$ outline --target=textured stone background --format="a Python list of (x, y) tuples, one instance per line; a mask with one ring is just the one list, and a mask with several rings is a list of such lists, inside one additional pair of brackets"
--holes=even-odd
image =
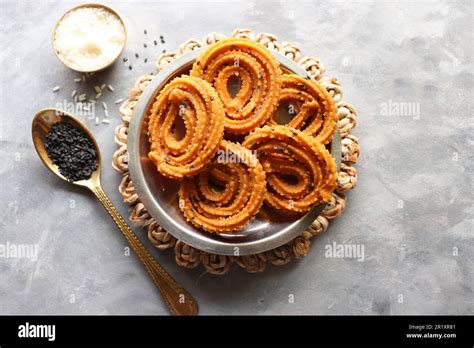
[[(344, 88), (345, 99), (356, 106), (359, 116), (355, 134), (361, 139), (362, 155), (358, 163), (359, 185), (350, 195), (347, 209), (314, 244), (307, 258), (283, 267), (269, 267), (264, 274), (248, 274), (236, 267), (226, 276), (218, 277), (203, 273), (203, 269), (184, 270), (175, 265), (172, 252), (155, 252), (141, 230), (135, 229), (158, 259), (198, 299), (202, 314), (474, 314), (473, 163), (473, 4), (468, 1), (418, 1), (395, 3), (385, 1), (333, 2), (275, 1), (109, 2), (127, 19), (129, 41), (124, 55), (132, 59), (134, 70), (130, 71), (120, 63), (97, 77), (97, 81), (113, 84), (116, 92), (104, 94), (112, 115), (112, 124), (95, 126), (92, 120), (87, 121), (99, 142), (104, 160), (103, 181), (105, 189), (123, 214), (128, 213), (117, 191), (120, 176), (111, 168), (110, 159), (116, 147), (113, 141), (114, 128), (119, 122), (118, 109), (111, 101), (127, 95), (128, 89), (139, 75), (153, 71), (153, 60), (165, 47), (169, 52), (190, 37), (201, 38), (213, 31), (229, 34), (238, 26), (276, 34), (280, 39), (297, 43), (305, 53), (319, 56), (328, 68), (326, 76), (337, 76)], [(51, 33), (55, 22), (73, 3), (52, 1), (1, 1), (0, 16), (1, 40), (0, 243), (38, 243), (39, 260), (0, 258), (0, 314), (163, 314), (167, 312), (146, 272), (134, 256), (124, 256), (125, 243), (115, 226), (91, 194), (60, 181), (44, 168), (33, 149), (30, 132), (31, 119), (37, 110), (70, 99), (69, 94), (77, 86), (72, 80), (79, 75), (63, 67), (54, 56), (51, 47)], [(325, 246), (334, 242), (361, 244), (365, 247), (365, 260), (325, 258)], [(381, 115), (383, 104), (390, 101), (419, 103), (419, 117)], [(166, 45), (143, 49), (144, 29), (148, 29), (148, 41), (164, 34)], [(133, 58), (135, 52), (150, 59), (147, 64)], [(62, 86), (60, 93), (51, 92), (54, 85)], [(294, 304), (288, 301), (290, 295), (294, 296)]]

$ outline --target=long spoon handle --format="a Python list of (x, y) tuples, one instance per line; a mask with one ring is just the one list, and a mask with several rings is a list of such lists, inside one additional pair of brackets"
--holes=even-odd
[(101, 187), (98, 186), (91, 189), (110, 215), (125, 237), (133, 250), (142, 262), (158, 288), (167, 306), (173, 315), (197, 315), (198, 311), (198, 306), (195, 300), (153, 257), (134, 233), (114, 206)]

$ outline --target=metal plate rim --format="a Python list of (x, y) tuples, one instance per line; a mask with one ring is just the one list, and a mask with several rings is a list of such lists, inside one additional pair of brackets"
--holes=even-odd
[[(200, 250), (217, 254), (232, 255), (238, 250), (238, 255), (245, 255), (261, 253), (278, 247), (288, 242), (300, 234), (318, 217), (326, 204), (321, 204), (312, 209), (308, 214), (274, 234), (263, 239), (240, 243), (229, 243), (201, 236), (198, 238), (182, 229), (178, 223), (168, 218), (166, 213), (154, 196), (147, 184), (141, 168), (139, 149), (140, 145), (140, 134), (142, 123), (146, 117), (146, 113), (158, 88), (184, 66), (194, 60), (206, 48), (204, 47), (192, 51), (174, 60), (152, 79), (139, 98), (133, 110), (128, 133), (127, 145), (129, 172), (135, 188), (141, 201), (154, 219), (167, 231), (176, 238)], [(271, 51), (276, 57), (280, 63), (299, 75), (311, 77), (300, 65), (281, 54)], [(333, 145), (339, 144), (332, 152), (339, 170), (341, 158), (339, 130), (333, 139)], [(302, 229), (296, 228), (299, 223), (307, 226)]]

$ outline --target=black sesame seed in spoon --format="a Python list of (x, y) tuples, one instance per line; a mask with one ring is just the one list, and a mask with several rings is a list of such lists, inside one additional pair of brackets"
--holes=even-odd
[(68, 181), (77, 181), (89, 179), (98, 166), (97, 154), (95, 146), (84, 132), (80, 129), (68, 123), (56, 123), (49, 130), (45, 138), (45, 148), (48, 155), (54, 164), (58, 166), (60, 172)]

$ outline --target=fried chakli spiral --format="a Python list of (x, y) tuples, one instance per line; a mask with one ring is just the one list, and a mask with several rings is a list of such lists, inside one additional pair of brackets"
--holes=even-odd
[[(223, 137), (224, 127), (224, 110), (221, 102), (216, 92), (210, 84), (203, 80), (193, 77), (183, 76), (174, 79), (161, 90), (152, 108), (149, 124), (149, 138), (151, 149), (148, 156), (155, 164), (159, 172), (163, 175), (173, 179), (179, 180), (185, 177), (197, 174), (214, 156)], [(185, 130), (185, 135), (180, 140), (175, 134), (174, 126), (181, 116)]]
[[(265, 124), (277, 108), (278, 100), (281, 87), (281, 72), (278, 62), (271, 52), (263, 46), (250, 40), (242, 38), (231, 38), (222, 40), (210, 46), (199, 56), (194, 64), (190, 74), (204, 79), (213, 85), (223, 103), (226, 115), (225, 124), (226, 132), (236, 134), (245, 134)], [(240, 79), (240, 88), (234, 98), (229, 92), (228, 85), (233, 79)]]
[(280, 212), (290, 215), (300, 215), (307, 212), (317, 203), (329, 201), (336, 186), (337, 173), (335, 161), (325, 147), (314, 138), (298, 130), (284, 126), (264, 126), (249, 134), (243, 143), (246, 148), (257, 151), (258, 158), (266, 173), (267, 187), (267, 192), (265, 196), (265, 203), (270, 207)]
[[(337, 128), (337, 108), (332, 97), (325, 88), (312, 79), (306, 79), (298, 75), (292, 74), (286, 74), (282, 76), (282, 88), (279, 99), (279, 105), (288, 105), (290, 113), (295, 115), (290, 122), (285, 125), (300, 130), (309, 135), (316, 137), (319, 142), (326, 144), (330, 142)], [(268, 123), (270, 125), (277, 125), (273, 116)]]
[(181, 182), (179, 193), (179, 205), (187, 220), (197, 227), (210, 232), (221, 233), (236, 231), (244, 227), (258, 212), (262, 206), (265, 194), (265, 172), (256, 157), (246, 148), (237, 144), (223, 140), (216, 157), (207, 165), (205, 170), (194, 177), (187, 178)]

